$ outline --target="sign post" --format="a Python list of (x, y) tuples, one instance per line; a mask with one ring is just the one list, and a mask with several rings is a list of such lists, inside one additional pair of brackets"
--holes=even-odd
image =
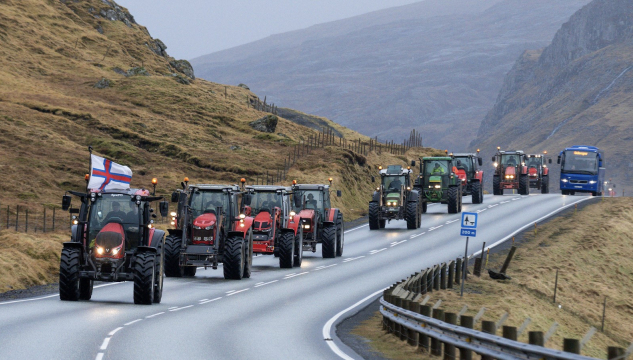
[(466, 272), (468, 268), (468, 249), (469, 237), (476, 237), (476, 232), (478, 217), (478, 213), (472, 213), (462, 212), (462, 221), (460, 235), (466, 237), (465, 252), (462, 273), (461, 290), (460, 297), (463, 297), (464, 288), (464, 284), (466, 279)]

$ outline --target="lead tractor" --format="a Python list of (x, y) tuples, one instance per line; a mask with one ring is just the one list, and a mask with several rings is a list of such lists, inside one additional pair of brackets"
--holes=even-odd
[[(330, 192), (332, 178), (329, 185), (319, 184), (297, 184), (293, 180), (293, 212), (297, 214), (301, 220), (300, 226), (303, 233), (303, 251), (309, 251), (316, 252), (317, 244), (321, 242), (322, 258), (334, 258), (343, 254), (344, 242), (344, 229), (343, 214), (339, 209), (331, 207)], [(339, 198), (342, 195), (339, 189), (336, 193)]]
[[(415, 229), (420, 228), (421, 224), (422, 204), (419, 191), (413, 188), (410, 177), (411, 171), (410, 167), (404, 168), (400, 165), (389, 165), (386, 170), (379, 166), (380, 183), (374, 192), (372, 199), (369, 203), (369, 224), (370, 230), (376, 230), (384, 228), (387, 222), (394, 220), (406, 220), (407, 224), (407, 229)], [(372, 176), (372, 182), (375, 182), (376, 178)]]
[(257, 254), (278, 256), (281, 268), (302, 267), (303, 233), (300, 228), (301, 219), (292, 209), (291, 198), (293, 194), (290, 187), (271, 185), (255, 185), (246, 187), (248, 194), (245, 198), (246, 213), (254, 217), (253, 230), (253, 251)]
[(524, 152), (519, 150), (502, 151), (498, 146), (497, 152), (492, 158), (493, 164), (495, 168), (493, 179), (493, 195), (503, 195), (505, 189), (518, 189), (519, 195), (529, 195), (529, 183), (528, 168), (526, 165), (528, 159)]
[(453, 154), (455, 169), (455, 173), (462, 181), (462, 195), (465, 196), (472, 195), (472, 204), (482, 204), (484, 197), (484, 191), (483, 187), (484, 179), (484, 172), (481, 168), (483, 161), (479, 154), (479, 149), (476, 153), (463, 153)]
[[(68, 191), (62, 200), (62, 210), (67, 211), (70, 207), (73, 195), (81, 200), (80, 209), (71, 209), (73, 220), (70, 242), (63, 243), (60, 262), (59, 285), (60, 299), (68, 301), (91, 300), (94, 281), (109, 282), (117, 282), (130, 281), (134, 283), (133, 299), (135, 304), (145, 304), (160, 303), (162, 297), (164, 260), (165, 232), (154, 228), (153, 220), (156, 216), (151, 206), (152, 202), (159, 201), (164, 197), (156, 196), (147, 189), (127, 189), (123, 190), (91, 190), (85, 193), (73, 191)], [(168, 216), (168, 203), (162, 200), (159, 204), (161, 216)]]
[(541, 191), (542, 195), (543, 194), (549, 193), (549, 169), (547, 166), (547, 162), (552, 163), (552, 159), (547, 157), (547, 153), (546, 151), (542, 154), (531, 154), (527, 155), (527, 161), (526, 165), (528, 169), (529, 187), (534, 188)]
[(450, 156), (442, 157), (425, 157), (420, 159), (420, 174), (415, 183), (415, 188), (419, 190), (422, 194), (422, 211), (426, 213), (429, 203), (436, 203), (447, 204), (448, 208), (448, 213), (454, 214), (462, 211), (462, 198), (463, 186), (462, 181), (455, 172), (457, 171), (454, 159)]
[(195, 276), (198, 267), (217, 269), (219, 264), (223, 263), (223, 274), (225, 279), (238, 280), (251, 277), (253, 249), (253, 219), (241, 205), (245, 192), (237, 185), (199, 184), (188, 185), (188, 177), (181, 184), (182, 188), (173, 192), (171, 201), (178, 203), (178, 211), (171, 213), (171, 225), (176, 228), (169, 230), (165, 245), (166, 264), (165, 269), (166, 276), (171, 277)]

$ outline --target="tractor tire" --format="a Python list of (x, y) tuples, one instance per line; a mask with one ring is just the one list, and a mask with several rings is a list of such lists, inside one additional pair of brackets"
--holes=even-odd
[(522, 195), (529, 195), (529, 179), (527, 175), (520, 175), (519, 178), (519, 194)]
[(339, 257), (343, 255), (344, 245), (344, 224), (342, 215), (339, 215), (339, 217), (337, 221), (337, 231), (336, 252), (336, 256)]
[(293, 265), (295, 267), (301, 267), (302, 262), (303, 246), (303, 230), (302, 232), (300, 228), (297, 231), (297, 235), (295, 236), (294, 243), (295, 248), (294, 252)]
[(386, 220), (383, 219), (379, 221), (379, 227), (380, 229), (384, 229), (386, 225)]
[(483, 190), (480, 182), (476, 181), (474, 182), (473, 182), (471, 186), (472, 192), (472, 203), (475, 204), (481, 204), (483, 201)]
[(449, 187), (447, 192), (448, 196), (448, 212), (449, 214), (453, 214), (458, 213), (459, 209), (459, 199), (460, 197), (459, 188), (455, 186), (451, 186), (453, 187)]
[(279, 240), (279, 258), (280, 268), (292, 268), (294, 260), (294, 241), (295, 235), (291, 232), (287, 232), (282, 234)]
[(380, 225), (380, 212), (379, 205), (375, 202), (370, 202), (369, 205), (369, 209), (368, 213), (369, 219), (369, 226), (370, 230), (377, 230), (381, 228)]
[(418, 213), (418, 203), (416, 202), (411, 202), (407, 203), (406, 211), (406, 215), (407, 229), (411, 230), (419, 228), (420, 221), (420, 217)]
[(243, 278), (250, 278), (251, 276), (252, 271), (253, 249), (253, 242), (252, 237), (253, 239), (252, 227), (247, 234), (247, 239), (246, 248), (247, 258), (244, 264)]
[(423, 201), (422, 206), (422, 213), (427, 213), (428, 203), (427, 201)]
[(501, 189), (500, 178), (500, 177), (496, 175), (494, 176), (493, 177), (493, 195), (503, 195), (503, 189)]
[(184, 267), (183, 268), (183, 276), (186, 277), (193, 277), (195, 276), (197, 271), (197, 267), (195, 266), (186, 266)]
[(335, 258), (336, 254), (336, 239), (337, 229), (336, 225), (332, 224), (331, 225), (327, 225), (323, 227), (322, 234), (322, 258)]
[(154, 295), (153, 302), (157, 304), (161, 303), (162, 297), (163, 286), (164, 274), (164, 261), (165, 261), (163, 248), (163, 244), (161, 242), (157, 248), (157, 254), (158, 264), (156, 264), (155, 269), (156, 271), (155, 276)]
[(165, 238), (164, 258), (165, 258), (164, 270), (167, 277), (182, 277), (184, 274), (184, 269), (179, 265), (180, 257), (181, 245), (182, 239), (179, 237), (170, 235)]
[(90, 300), (92, 295), (93, 289), (94, 281), (90, 279), (80, 279), (79, 282), (79, 300)]
[(227, 238), (224, 245), (223, 260), (223, 266), (224, 278), (228, 280), (242, 280), (244, 273), (244, 269), (246, 260), (245, 257), (246, 252), (244, 239), (239, 236), (233, 236)]
[(63, 248), (61, 254), (59, 280), (59, 285), (60, 299), (67, 301), (77, 301), (80, 297), (80, 280), (79, 276), (80, 270), (80, 258), (81, 250), (77, 248)]
[(151, 253), (141, 253), (136, 255), (133, 271), (134, 271), (134, 303), (137, 304), (151, 305), (154, 299), (155, 277), (156, 270), (155, 269), (156, 264), (155, 261), (156, 255)]
[(541, 193), (544, 194), (550, 193), (549, 192), (549, 177), (550, 176), (546, 175), (544, 177), (543, 175), (542, 182)]

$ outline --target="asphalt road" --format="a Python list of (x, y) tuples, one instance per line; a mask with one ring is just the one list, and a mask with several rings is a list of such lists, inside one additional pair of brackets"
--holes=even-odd
[[(416, 271), (463, 255), (465, 240), (459, 236), (461, 214), (446, 214), (446, 205), (429, 206), (419, 230), (407, 230), (405, 221), (393, 221), (383, 230), (370, 232), (367, 226), (346, 230), (344, 256), (336, 259), (321, 259), (319, 248), (315, 254), (304, 252), (303, 268), (279, 269), (278, 259), (271, 256), (259, 256), (255, 258), (252, 278), (239, 281), (225, 281), (220, 270), (199, 270), (195, 278), (165, 279), (162, 304), (143, 306), (133, 304), (131, 283), (106, 284), (95, 288), (91, 302), (61, 302), (57, 295), (0, 303), (0, 359), (166, 359), (170, 358), (207, 359), (331, 359), (348, 356), (355, 359), (360, 357), (339, 341), (335, 334), (334, 324), (362, 307), (361, 299), (374, 300), (378, 295), (369, 296)], [(480, 251), (484, 240), (489, 245), (496, 243), (522, 228), (542, 218), (588, 197), (552, 195), (514, 196), (486, 196), (483, 205), (464, 204), (464, 211), (479, 212), (478, 237), (470, 239), (469, 254)], [(356, 303), (358, 307), (342, 313)], [(334, 339), (324, 340), (329, 335)]]

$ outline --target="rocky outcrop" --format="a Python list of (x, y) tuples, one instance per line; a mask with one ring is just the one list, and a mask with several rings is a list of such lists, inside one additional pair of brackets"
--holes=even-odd
[(166, 53), (167, 46), (159, 39), (154, 39), (153, 41), (147, 44), (148, 48), (157, 55), (162, 57), (166, 57), (170, 56)]
[(267, 115), (250, 123), (249, 124), (253, 129), (262, 132), (270, 133), (274, 133), (278, 122), (278, 117), (274, 115)]
[(103, 78), (97, 82), (94, 86), (95, 88), (99, 89), (103, 89), (108, 88), (112, 85), (111, 81), (105, 78)]
[(183, 74), (192, 79), (195, 79), (194, 70), (191, 64), (186, 60), (172, 60), (171, 62), (170, 60), (170, 65), (176, 69), (179, 72)]

